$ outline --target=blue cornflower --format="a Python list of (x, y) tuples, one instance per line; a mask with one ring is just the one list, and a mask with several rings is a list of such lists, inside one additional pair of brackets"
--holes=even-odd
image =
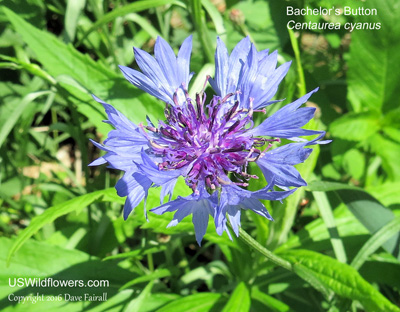
[[(105, 108), (109, 123), (114, 126), (103, 145), (93, 142), (99, 148), (108, 152), (90, 164), (97, 165), (108, 163), (109, 167), (123, 171), (124, 175), (115, 186), (119, 197), (127, 196), (124, 208), (125, 219), (139, 203), (147, 198), (149, 188), (161, 186), (160, 206), (149, 210), (155, 213), (176, 212), (169, 226), (174, 226), (191, 213), (198, 244), (206, 233), (210, 214), (214, 219), (218, 235), (226, 231), (230, 235), (226, 225), (228, 218), (236, 235), (239, 231), (241, 209), (250, 210), (269, 219), (273, 220), (261, 200), (281, 200), (297, 190), (288, 188), (307, 185), (294, 166), (305, 161), (312, 151), (307, 146), (329, 142), (319, 140), (326, 132), (301, 129), (314, 115), (315, 108), (301, 107), (317, 89), (310, 92), (294, 102), (285, 106), (267, 118), (259, 125), (254, 128), (253, 113), (265, 111), (265, 107), (278, 101), (271, 101), (290, 66), (290, 62), (277, 67), (277, 51), (268, 55), (268, 50), (258, 52), (248, 37), (239, 42), (230, 55), (221, 39), (217, 41), (215, 77), (208, 80), (216, 93), (208, 103), (203, 89), (193, 100), (189, 96), (187, 90), (192, 74), (189, 69), (192, 37), (187, 37), (176, 56), (171, 48), (162, 38), (158, 38), (155, 45), (155, 59), (140, 49), (134, 49), (136, 60), (141, 72), (122, 66), (120, 68), (125, 77), (134, 85), (166, 103), (165, 119), (156, 126), (148, 119), (147, 126), (134, 124), (110, 105), (95, 97)], [(252, 161), (260, 167), (268, 183), (263, 189), (253, 192), (245, 190), (250, 180), (259, 178), (246, 170)], [(191, 195), (170, 201), (175, 184), (180, 176), (184, 177), (186, 184), (193, 190)], [(272, 142), (279, 143), (282, 137), (294, 142), (273, 149)], [(318, 134), (318, 138), (308, 141), (299, 137)], [(165, 196), (169, 196), (169, 201), (163, 204)], [(274, 186), (280, 187), (281, 191), (274, 190)]]

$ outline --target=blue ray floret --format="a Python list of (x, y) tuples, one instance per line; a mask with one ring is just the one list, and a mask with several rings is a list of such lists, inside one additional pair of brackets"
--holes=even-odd
[[(109, 167), (125, 172), (116, 185), (118, 195), (126, 198), (124, 213), (125, 219), (142, 200), (146, 201), (150, 187), (161, 187), (160, 206), (149, 210), (156, 214), (175, 212), (169, 226), (174, 226), (191, 213), (198, 244), (206, 233), (210, 216), (214, 219), (218, 235), (226, 231), (230, 236), (227, 226), (228, 219), (235, 234), (239, 233), (241, 210), (250, 210), (268, 219), (274, 220), (260, 200), (282, 200), (306, 183), (294, 166), (305, 161), (312, 151), (311, 145), (329, 143), (320, 140), (326, 132), (301, 129), (313, 117), (315, 108), (301, 107), (317, 89), (312, 91), (292, 103), (285, 106), (266, 118), (260, 125), (254, 126), (253, 119), (254, 113), (265, 112), (265, 107), (276, 102), (271, 100), (275, 95), (279, 85), (290, 67), (290, 62), (277, 67), (277, 53), (266, 50), (258, 52), (248, 37), (239, 42), (230, 55), (222, 41), (218, 37), (215, 58), (215, 78), (207, 78), (215, 93), (208, 102), (204, 90), (200, 91), (194, 99), (190, 98), (187, 89), (192, 76), (189, 69), (192, 39), (188, 37), (183, 43), (177, 56), (167, 42), (158, 37), (154, 48), (155, 58), (140, 49), (134, 49), (137, 63), (141, 72), (120, 65), (121, 72), (132, 84), (166, 103), (165, 119), (156, 126), (148, 119), (147, 126), (134, 124), (110, 105), (94, 97), (105, 109), (110, 124), (114, 127), (103, 144), (92, 143), (107, 153), (90, 164), (97, 165), (108, 163)], [(251, 179), (258, 179), (247, 170), (251, 162), (259, 166), (267, 182), (266, 187), (253, 192), (246, 189)], [(177, 179), (182, 176), (192, 191), (192, 195), (171, 200)], [(279, 147), (281, 137), (294, 142)], [(308, 141), (302, 136), (318, 135), (312, 140)], [(166, 196), (169, 202), (163, 203)]]

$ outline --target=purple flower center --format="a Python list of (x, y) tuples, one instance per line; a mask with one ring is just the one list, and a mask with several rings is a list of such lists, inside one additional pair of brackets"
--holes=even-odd
[(199, 184), (206, 187), (210, 194), (223, 184), (232, 182), (227, 181), (227, 175), (230, 171), (236, 178), (234, 184), (247, 187), (249, 178), (259, 178), (246, 172), (248, 163), (256, 161), (261, 154), (260, 150), (256, 148), (262, 146), (268, 141), (278, 141), (253, 137), (246, 132), (253, 127), (253, 111), (251, 104), (249, 109), (239, 108), (239, 102), (234, 100), (235, 94), (229, 94), (223, 98), (215, 95), (208, 105), (204, 106), (206, 99), (203, 92), (197, 96), (195, 102), (187, 96), (185, 105), (179, 105), (176, 94), (174, 95), (175, 105), (167, 105), (165, 112), (166, 122), (160, 121), (158, 129), (149, 125), (145, 128), (153, 133), (150, 142), (153, 155), (163, 160), (157, 164), (160, 170), (169, 170), (182, 169), (188, 186), (195, 192)]

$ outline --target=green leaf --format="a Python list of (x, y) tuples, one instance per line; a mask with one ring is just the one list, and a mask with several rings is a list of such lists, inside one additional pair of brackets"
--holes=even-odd
[(381, 23), (381, 29), (377, 30), (356, 30), (352, 33), (349, 59), (348, 64), (348, 98), (355, 112), (359, 112), (363, 109), (367, 108), (371, 110), (387, 112), (398, 106), (398, 91), (400, 88), (400, 71), (394, 69), (398, 67), (398, 61), (400, 57), (400, 25), (398, 18), (400, 11), (397, 0), (380, 1), (378, 0), (371, 0), (364, 3), (363, 8), (373, 8), (377, 10), (378, 15), (358, 15), (354, 22), (367, 23), (370, 25), (374, 23)]
[[(369, 231), (372, 234), (376, 232), (395, 218), (393, 212), (389, 209), (385, 207), (368, 193), (361, 191), (357, 191), (339, 190), (341, 191), (336, 191), (340, 198), (357, 218)], [(383, 248), (398, 258), (400, 258), (400, 252), (398, 248), (398, 244), (400, 237), (400, 233), (397, 233), (383, 244)]]
[(240, 282), (235, 289), (226, 305), (224, 307), (222, 311), (223, 312), (245, 312), (250, 311), (250, 309), (251, 301), (249, 288), (247, 286), (244, 282)]
[[(316, 251), (324, 251), (331, 248), (330, 247), (328, 240), (331, 236), (325, 224), (321, 218), (319, 218), (309, 223), (302, 229), (294, 235), (289, 238), (288, 241), (278, 247), (275, 251), (277, 253), (281, 252), (281, 251), (300, 247), (304, 249), (308, 249)], [(366, 229), (349, 210), (343, 203), (334, 210), (335, 221), (340, 235), (343, 241), (348, 241), (355, 237), (365, 236), (369, 234), (368, 230)], [(348, 248), (353, 246), (345, 244)]]
[(208, 0), (201, 0), (202, 4), (205, 10), (206, 10), (213, 22), (216, 30), (216, 34), (221, 37), (222, 41), (226, 41), (226, 31), (223, 18), (222, 17), (216, 6)]
[(176, 295), (178, 294), (163, 292), (164, 293), (159, 292), (161, 293), (152, 293), (146, 296), (144, 301), (143, 299), (142, 303), (143, 303), (140, 308), (141, 309), (134, 309), (136, 310), (129, 309), (130, 305), (127, 309), (123, 310), (127, 312), (132, 311), (149, 312), (153, 312), (157, 309), (165, 305), (170, 302), (172, 302), (180, 298), (182, 296)]
[(182, 311), (189, 312), (207, 312), (211, 310), (211, 309), (217, 302), (221, 297), (221, 295), (217, 293), (197, 293), (199, 294), (190, 295), (183, 298), (178, 299), (155, 311), (158, 312)]
[(286, 312), (290, 311), (290, 307), (288, 305), (281, 301), (269, 295), (262, 292), (258, 289), (258, 288), (254, 287), (251, 290), (251, 295), (252, 299), (259, 301), (261, 303), (265, 306), (273, 311)]
[(125, 310), (128, 311), (143, 311), (144, 307), (148, 301), (150, 296), (151, 296), (151, 291), (153, 287), (154, 283), (154, 281), (150, 281), (143, 290), (138, 297), (131, 301), (127, 306)]
[(371, 237), (364, 245), (359, 251), (356, 256), (351, 262), (351, 266), (358, 270), (360, 268), (370, 255), (374, 253), (384, 243), (393, 236), (399, 233), (400, 229), (400, 216), (399, 216), (384, 226)]
[(351, 177), (352, 177), (357, 180), (361, 179), (364, 173), (365, 167), (365, 156), (357, 149), (349, 149), (344, 155), (343, 162), (343, 166), (347, 173), (349, 173)]
[(76, 33), (76, 29), (78, 22), (79, 17), (83, 10), (85, 6), (86, 0), (68, 0), (67, 3), (66, 11), (64, 20), (65, 26), (65, 31), (69, 42), (72, 42), (74, 40)]
[(136, 249), (129, 252), (124, 253), (120, 253), (116, 255), (109, 256), (103, 259), (103, 261), (116, 259), (131, 258), (139, 258), (148, 254), (152, 254), (167, 250), (167, 245), (160, 245), (158, 246), (148, 246), (136, 248)]
[(144, 121), (147, 114), (151, 117), (160, 116), (163, 111), (162, 105), (152, 97), (138, 90), (123, 78), (122, 74), (117, 74), (111, 70), (96, 62), (87, 55), (82, 54), (75, 49), (70, 45), (65, 44), (49, 33), (38, 29), (29, 24), (7, 8), (2, 8), (15, 29), (34, 52), (37, 58), (44, 66), (51, 75), (57, 78), (68, 76), (73, 83), (64, 83), (60, 84), (65, 88), (69, 86), (68, 92), (74, 92), (74, 96), (79, 97), (78, 106), (78, 111), (87, 116), (90, 121), (98, 127), (99, 131), (104, 135), (110, 130), (109, 125), (105, 124), (101, 122), (105, 116), (103, 107), (91, 98), (89, 94), (94, 94), (98, 97), (112, 104), (134, 122), (138, 123)]
[(156, 279), (158, 279), (171, 276), (171, 271), (168, 269), (159, 269), (146, 275), (141, 276), (134, 279), (123, 285), (119, 290), (123, 290), (137, 284), (145, 282), (152, 281)]
[(11, 105), (6, 105), (0, 109), (1, 116), (2, 116), (0, 120), (3, 121), (3, 117), (7, 116), (4, 121), (4, 123), (0, 123), (0, 148), (7, 137), (28, 105), (34, 101), (38, 97), (52, 93), (51, 91), (39, 91), (37, 92), (31, 93), (27, 95), (21, 100), (17, 101)]
[[(374, 233), (394, 219), (394, 215), (392, 211), (384, 206), (377, 200), (369, 194), (360, 188), (338, 183), (320, 181), (311, 183), (308, 188), (314, 191), (335, 191), (342, 201), (365, 227), (367, 228), (370, 233)], [(400, 233), (391, 237), (387, 242), (383, 244), (383, 248), (394, 255), (396, 257), (400, 258), (400, 252), (398, 249), (398, 241), (400, 238)]]
[(335, 120), (330, 126), (330, 131), (333, 136), (339, 138), (352, 141), (361, 141), (366, 139), (371, 136), (375, 133), (380, 129), (379, 119), (379, 115), (377, 113), (369, 112), (364, 112), (362, 113), (349, 113)]
[(110, 200), (114, 200), (115, 189), (107, 189), (80, 196), (70, 200), (47, 209), (46, 209), (44, 213), (33, 218), (30, 223), (28, 227), (23, 230), (18, 236), (8, 254), (7, 263), (9, 263), (14, 253), (33, 235), (40, 229), (45, 225), (51, 223), (56, 219), (62, 216), (72, 212), (78, 212), (85, 208), (97, 200), (101, 199), (104, 196)]
[(400, 164), (399, 160), (400, 156), (400, 144), (391, 140), (386, 138), (379, 134), (377, 134), (370, 138), (369, 143), (372, 149), (375, 153), (381, 157), (382, 161), (382, 166), (391, 181), (400, 181)]
[(140, 12), (148, 9), (164, 5), (171, 4), (178, 4), (184, 6), (184, 4), (179, 1), (173, 0), (144, 0), (142, 1), (136, 1), (132, 3), (116, 8), (110, 12), (98, 19), (96, 21), (85, 33), (84, 35), (77, 44), (78, 47), (86, 37), (94, 30), (102, 26), (111, 22), (118, 17), (127, 15), (127, 14)]
[(147, 19), (143, 17), (138, 14), (134, 13), (131, 13), (126, 16), (126, 20), (130, 20), (136, 23), (154, 39), (161, 35), (158, 31)]
[(309, 191), (315, 191), (324, 192), (340, 190), (349, 190), (362, 191), (362, 188), (361, 188), (351, 185), (336, 182), (316, 181), (312, 181), (304, 188)]
[(399, 193), (400, 186), (400, 182), (389, 182), (381, 185), (367, 187), (367, 191), (381, 202), (382, 202), (383, 205), (388, 206), (395, 204), (400, 204), (400, 191)]
[(370, 284), (362, 278), (356, 270), (347, 264), (341, 263), (332, 258), (312, 251), (304, 250), (291, 250), (280, 255), (291, 262), (296, 273), (300, 270), (301, 273), (319, 281), (323, 287), (331, 290), (341, 297), (359, 301), (364, 307), (368, 311), (378, 312), (379, 311), (385, 312), (390, 311), (400, 311), (400, 309), (393, 304)]
[[(0, 277), (0, 306), (2, 311), (33, 311), (38, 312), (47, 310), (54, 311), (58, 308), (64, 311), (82, 311), (83, 305), (92, 302), (69, 302), (64, 300), (66, 295), (77, 296), (82, 296), (86, 293), (100, 295), (107, 293), (108, 300), (103, 304), (107, 305), (111, 301), (114, 305), (119, 306), (119, 312), (126, 303), (126, 297), (132, 297), (132, 291), (119, 292), (119, 288), (125, 283), (134, 278), (135, 274), (119, 266), (116, 261), (103, 262), (93, 256), (78, 250), (71, 250), (33, 240), (28, 240), (11, 260), (9, 267), (5, 270), (7, 254), (15, 243), (15, 240), (2, 237), (0, 241), (0, 248), (2, 252), (0, 256)], [(50, 287), (22, 286), (10, 287), (9, 278), (13, 282), (15, 278), (43, 279), (50, 276), (54, 281), (84, 281), (85, 283), (89, 280), (108, 281), (109, 285), (94, 287), (79, 287), (79, 285), (71, 287)], [(16, 296), (27, 296), (31, 294), (43, 294), (45, 299), (49, 296), (57, 296), (61, 294), (63, 301), (39, 301), (33, 304), (29, 302), (22, 305), (23, 308), (8, 299), (7, 296), (12, 293)], [(100, 311), (113, 311), (104, 307)], [(122, 301), (120, 295), (124, 293)], [(104, 305), (98, 303), (99, 308)]]
[(190, 0), (192, 19), (194, 25), (199, 37), (204, 54), (208, 62), (212, 63), (214, 60), (214, 52), (213, 50), (214, 42), (209, 35), (208, 29), (206, 25), (205, 13), (202, 7), (202, 0)]
[(306, 90), (306, 86), (305, 82), (304, 73), (302, 66), (300, 55), (300, 51), (298, 42), (293, 30), (289, 28), (288, 29), (289, 37), (291, 42), (292, 48), (295, 55), (297, 72), (298, 80), (297, 86), (298, 90), (298, 96), (300, 97), (307, 93)]
[(213, 283), (216, 276), (219, 275), (225, 276), (227, 279), (232, 278), (232, 274), (226, 264), (221, 261), (217, 260), (206, 264), (206, 265), (195, 268), (190, 271), (182, 276), (179, 280), (185, 285), (189, 285), (192, 283), (201, 283), (204, 281), (209, 289), (214, 289)]
[(400, 263), (393, 258), (393, 257), (386, 253), (378, 254), (374, 254), (362, 266), (359, 271), (362, 276), (366, 279), (372, 283), (377, 283), (380, 285), (386, 285), (398, 289), (400, 288), (400, 279), (397, 277), (400, 276)]
[(322, 218), (329, 232), (332, 245), (334, 251), (337, 259), (341, 262), (345, 263), (347, 262), (347, 258), (343, 243), (343, 242), (340, 236), (337, 228), (335, 219), (332, 212), (332, 208), (327, 197), (326, 193), (322, 192), (313, 192), (314, 199), (315, 199)]

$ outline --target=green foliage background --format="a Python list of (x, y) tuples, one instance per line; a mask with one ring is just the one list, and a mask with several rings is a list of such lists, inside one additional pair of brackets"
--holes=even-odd
[[(279, 1), (197, 0), (186, 1), (162, 0), (133, 1), (121, 0), (14, 0), (0, 2), (0, 269), (0, 309), (6, 311), (177, 311), (400, 311), (400, 106), (400, 3), (395, 0), (380, 1), (298, 0)], [(118, 64), (135, 67), (132, 45), (152, 52), (156, 36), (163, 36), (176, 50), (189, 33), (194, 35), (191, 69), (196, 72), (190, 87), (191, 95), (202, 88), (206, 74), (212, 75), (216, 36), (220, 36), (231, 50), (243, 36), (249, 36), (259, 49), (279, 50), (279, 64), (293, 59), (293, 65), (277, 94), (277, 98), (286, 98), (283, 104), (272, 105), (267, 115), (319, 85), (320, 89), (307, 105), (317, 106), (316, 118), (306, 126), (312, 129), (324, 129), (332, 143), (315, 149), (310, 159), (297, 167), (309, 184), (281, 203), (264, 202), (276, 221), (271, 222), (250, 212), (242, 215), (242, 228), (260, 244), (251, 246), (246, 240), (217, 235), (211, 221), (201, 248), (195, 242), (191, 218), (186, 218), (177, 227), (167, 228), (171, 215), (149, 215), (150, 222), (145, 221), (142, 204), (125, 222), (120, 215), (124, 199), (117, 196), (113, 188), (120, 174), (105, 168), (88, 168), (87, 164), (100, 155), (88, 139), (103, 141), (111, 127), (101, 121), (106, 118), (103, 108), (89, 96), (94, 94), (112, 104), (136, 123), (144, 121), (147, 114), (153, 120), (162, 119), (163, 104), (127, 83), (118, 70)], [(315, 30), (287, 31), (286, 6), (301, 8), (360, 7), (377, 9), (377, 16), (313, 16), (293, 17), (298, 22), (381, 23), (381, 30)], [(19, 277), (67, 280), (108, 280), (110, 285), (94, 288), (10, 287), (9, 281)], [(78, 296), (84, 293), (107, 294), (107, 302), (65, 301), (65, 295)], [(52, 301), (20, 304), (9, 299), (9, 295), (24, 296), (40, 293)], [(175, 196), (190, 193), (181, 180), (175, 189)], [(281, 259), (279, 265), (266, 259), (264, 247), (273, 252), (272, 256)], [(146, 206), (158, 206), (158, 193), (153, 191)], [(266, 180), (260, 179), (251, 186), (258, 189)]]

